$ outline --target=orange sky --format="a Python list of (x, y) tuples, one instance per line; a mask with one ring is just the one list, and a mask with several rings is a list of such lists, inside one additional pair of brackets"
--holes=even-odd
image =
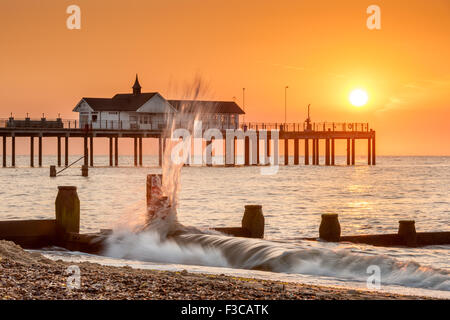
[[(71, 110), (82, 96), (110, 97), (118, 92), (129, 92), (137, 71), (144, 91), (159, 91), (165, 98), (178, 98), (185, 87), (199, 73), (212, 90), (207, 98), (242, 101), (242, 87), (246, 87), (246, 121), (284, 122), (284, 87), (288, 85), (288, 122), (302, 122), (306, 117), (306, 105), (312, 103), (312, 117), (314, 121), (333, 121), (368, 122), (377, 132), (377, 147), (379, 155), (450, 155), (450, 1), (446, 0), (370, 0), (319, 0), (311, 1), (289, 0), (230, 0), (224, 1), (206, 0), (94, 0), (40, 0), (26, 1), (2, 0), (0, 4), (1, 69), (0, 78), (1, 117), (6, 119), (12, 111), (16, 117), (24, 117), (27, 112), (38, 119), (44, 111), (49, 119), (60, 113), (63, 118), (77, 118)], [(82, 30), (67, 30), (66, 25), (66, 7), (72, 4), (81, 6)], [(372, 4), (380, 5), (382, 30), (371, 31), (366, 28), (366, 8)], [(349, 90), (363, 86), (371, 97), (366, 107), (354, 108), (348, 101)]]

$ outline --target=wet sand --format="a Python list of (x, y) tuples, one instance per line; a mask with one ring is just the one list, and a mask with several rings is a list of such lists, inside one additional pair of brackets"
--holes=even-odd
[(38, 253), (32, 253), (25, 251), (14, 243), (0, 240), (0, 299), (43, 299), (48, 300), (61, 299), (137, 299), (141, 300), (168, 299), (235, 299), (252, 300), (269, 299), (282, 300), (365, 299), (429, 299), (421, 297), (407, 296), (378, 292), (346, 289), (253, 279), (239, 278), (221, 275), (192, 274), (185, 271), (177, 272), (145, 270), (133, 269), (129, 267), (112, 267), (86, 262), (77, 264), (80, 270), (81, 280), (79, 289), (67, 289), (67, 280), (70, 275), (66, 271), (70, 263), (50, 260)]

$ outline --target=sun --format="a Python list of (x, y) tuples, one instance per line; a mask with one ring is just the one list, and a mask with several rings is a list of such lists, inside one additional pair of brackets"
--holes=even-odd
[(369, 98), (367, 92), (361, 89), (355, 89), (350, 93), (349, 98), (350, 101), (353, 106), (358, 107), (364, 106), (368, 101)]

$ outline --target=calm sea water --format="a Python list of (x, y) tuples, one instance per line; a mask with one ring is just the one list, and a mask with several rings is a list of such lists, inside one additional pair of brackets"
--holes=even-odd
[[(177, 216), (182, 224), (207, 227), (240, 226), (245, 204), (262, 204), (266, 222), (265, 239), (286, 242), (289, 246), (304, 245), (300, 238), (317, 236), (321, 213), (338, 213), (343, 235), (359, 234), (396, 233), (399, 219), (415, 219), (417, 231), (450, 231), (450, 157), (378, 157), (377, 166), (367, 166), (365, 157), (358, 158), (356, 166), (348, 167), (344, 165), (345, 159), (338, 156), (337, 166), (280, 166), (278, 174), (262, 176), (259, 167), (214, 168), (202, 167), (186, 167), (182, 169), (180, 203)], [(54, 203), (58, 185), (73, 185), (78, 187), (78, 193), (81, 203), (81, 232), (95, 232), (102, 228), (113, 228), (131, 218), (136, 211), (144, 211), (146, 174), (161, 172), (155, 165), (157, 158), (148, 156), (144, 160), (145, 168), (132, 168), (133, 157), (120, 157), (121, 168), (107, 168), (108, 158), (98, 156), (95, 160), (98, 167), (90, 169), (88, 178), (80, 177), (80, 166), (68, 169), (55, 178), (50, 178), (48, 165), (54, 163), (55, 157), (44, 157), (44, 168), (27, 168), (29, 157), (17, 157), (17, 168), (0, 169), (0, 220), (54, 218)], [(368, 246), (345, 244), (313, 243), (314, 248), (341, 249), (370, 256), (377, 255), (436, 268), (448, 273), (450, 269), (449, 246), (437, 246), (417, 249), (399, 248), (379, 248)], [(205, 267), (198, 267), (202, 272), (215, 272)], [(450, 277), (447, 285), (440, 286), (445, 291), (450, 285)], [(257, 275), (257, 271), (245, 271)]]

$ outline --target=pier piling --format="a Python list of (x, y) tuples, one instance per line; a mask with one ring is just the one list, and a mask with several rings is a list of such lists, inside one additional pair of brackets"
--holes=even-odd
[(6, 159), (6, 147), (7, 137), (5, 136), (3, 136), (3, 146), (2, 153), (3, 163), (3, 167), (6, 167), (7, 166)]
[(12, 151), (11, 158), (11, 166), (14, 167), (15, 167), (15, 137), (13, 134), (11, 144)]
[(372, 145), (372, 165), (376, 165), (376, 161), (375, 146), (375, 132), (373, 132)]
[(305, 150), (304, 161), (305, 165), (309, 165), (309, 139), (305, 139)]
[(34, 136), (31, 136), (30, 139), (30, 166), (33, 167), (34, 167)]
[(335, 139), (331, 139), (331, 165), (334, 166), (335, 164)]
[(137, 138), (135, 137), (133, 138), (134, 144), (134, 166), (136, 167), (138, 164), (138, 156), (137, 152), (138, 152)]
[(111, 137), (109, 137), (109, 166), (112, 167), (113, 165), (113, 138)]
[(294, 165), (299, 165), (299, 139), (294, 139)]
[(90, 138), (89, 157), (90, 155), (90, 166), (93, 167), (94, 165), (94, 142), (93, 142), (94, 140), (92, 135)]
[(325, 163), (328, 167), (330, 164), (330, 139), (325, 139), (325, 147), (326, 151), (325, 158)]
[(289, 139), (285, 138), (284, 141), (284, 164), (287, 165), (289, 164)]
[(38, 166), (41, 167), (42, 167), (42, 135), (39, 135), (38, 138)]
[(87, 166), (88, 164), (88, 138), (86, 135), (84, 138), (84, 165)]
[(371, 140), (370, 138), (366, 140), (368, 140), (368, 165), (371, 165)]
[(142, 137), (140, 137), (138, 138), (139, 146), (139, 166), (142, 166), (143, 164), (143, 157), (142, 150), (143, 152), (142, 143)]
[(115, 166), (118, 166), (119, 163), (118, 158), (119, 160), (118, 153), (119, 155), (118, 142), (118, 137), (115, 137), (115, 148), (114, 152), (115, 162)]
[(244, 142), (245, 148), (244, 152), (245, 152), (244, 157), (245, 161), (244, 159), (245, 166), (249, 166), (250, 164), (250, 137), (246, 136), (245, 135)]
[(159, 166), (162, 167), (163, 155), (163, 150), (162, 139), (160, 136), (158, 144), (158, 152), (159, 162)]
[(346, 153), (347, 159), (346, 157), (347, 161), (347, 164), (349, 167), (350, 163), (350, 150), (351, 152), (350, 147), (351, 149), (350, 139), (347, 139), (347, 146)]
[(351, 146), (352, 153), (351, 164), (354, 165), (355, 165), (355, 139), (352, 139), (352, 148)]
[(65, 139), (65, 166), (66, 168), (69, 164), (69, 138), (66, 134)]
[(59, 168), (61, 165), (61, 138), (59, 135), (57, 138), (57, 164)]

